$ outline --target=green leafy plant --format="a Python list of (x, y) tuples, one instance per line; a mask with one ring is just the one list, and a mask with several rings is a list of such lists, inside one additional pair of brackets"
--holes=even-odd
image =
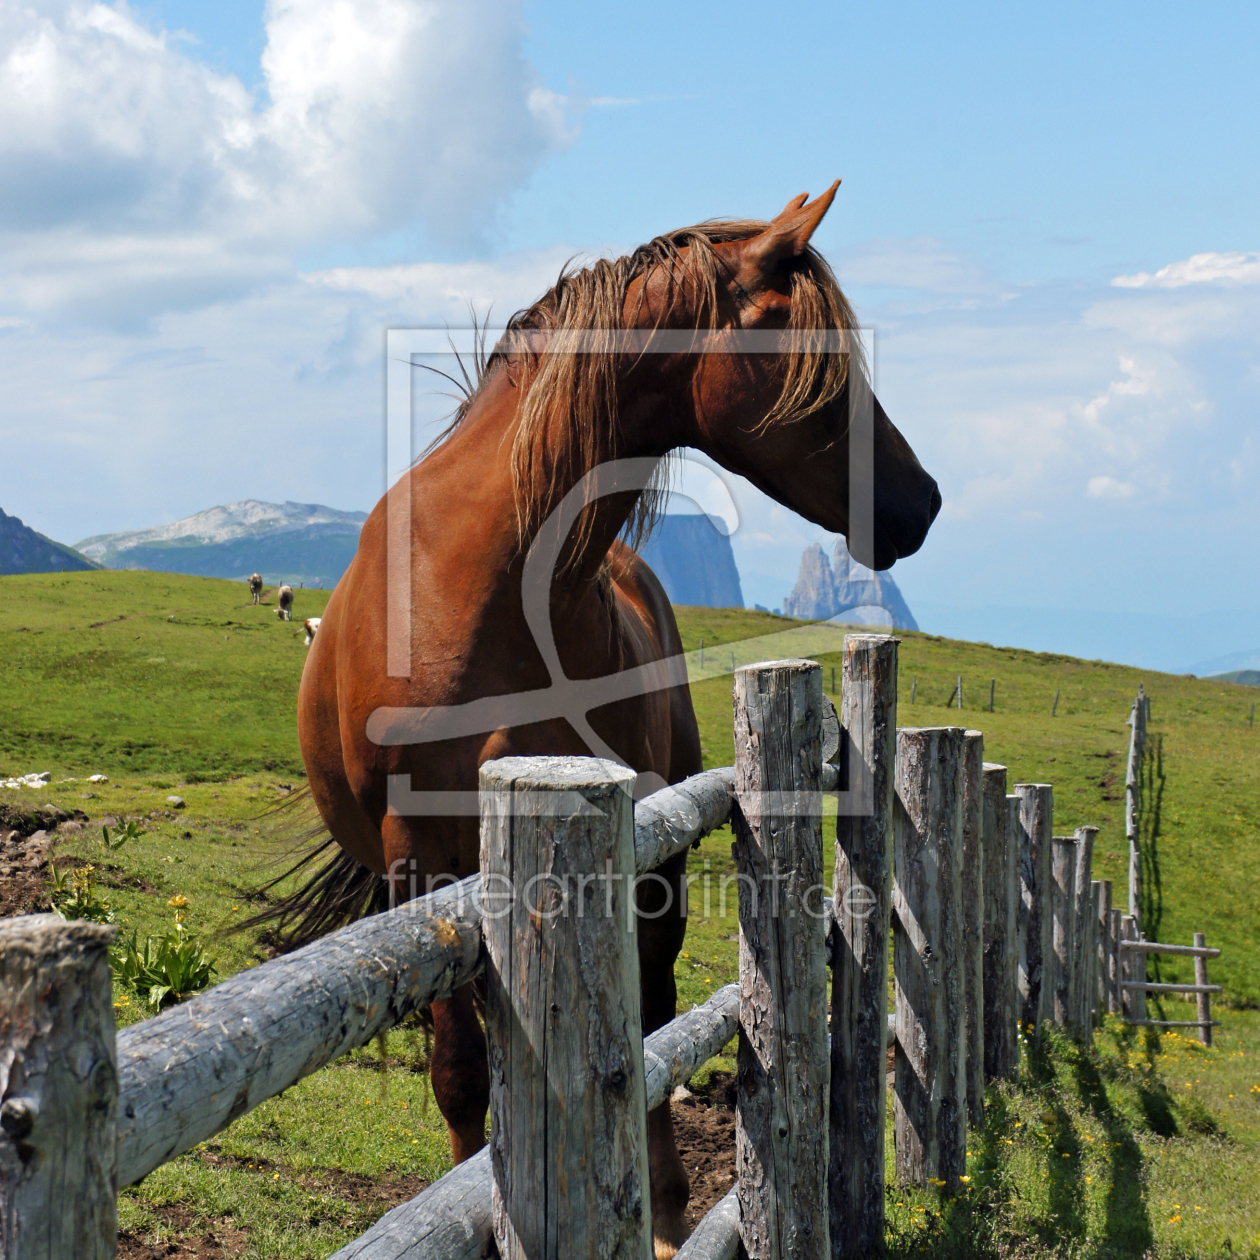
[(95, 866), (85, 865), (66, 873), (59, 872), (54, 864), (50, 863), (52, 886), (50, 896), (55, 911), (64, 920), (82, 920), (105, 924), (114, 923), (114, 915), (108, 903), (100, 899), (95, 882)]
[(116, 834), (111, 838), (108, 825), (102, 825), (102, 837), (104, 847), (109, 851), (117, 851), (130, 841), (137, 839), (145, 833), (134, 820), (114, 829)]
[(174, 927), (158, 938), (148, 937), (141, 946), (134, 931), (115, 948), (112, 959), (114, 974), (121, 983), (134, 990), (139, 998), (156, 1011), (177, 1003), (205, 989), (216, 971), (217, 959), (211, 958), (199, 938), (184, 925), (184, 910), (188, 903), (184, 896), (176, 896), (168, 903), (176, 909)]

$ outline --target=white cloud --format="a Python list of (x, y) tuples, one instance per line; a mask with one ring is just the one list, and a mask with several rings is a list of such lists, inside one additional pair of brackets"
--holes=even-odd
[(1162, 288), (1171, 289), (1202, 284), (1260, 284), (1260, 252), (1205, 252), (1184, 260), (1171, 263), (1152, 274), (1144, 272), (1133, 275), (1116, 276), (1110, 283), (1116, 288)]
[(1118, 501), (1132, 499), (1137, 493), (1137, 487), (1129, 482), (1118, 480), (1108, 475), (1099, 475), (1090, 478), (1087, 483), (1087, 493), (1091, 498)]
[(522, 53), (519, 0), (269, 0), (262, 67), (266, 94), (257, 101), (234, 76), (218, 74), (188, 55), (166, 34), (148, 29), (130, 9), (68, 0), (0, 7), (0, 276), (12, 307), (129, 322), (175, 306), (194, 306), (283, 273), (294, 251), (328, 241), (417, 228), (434, 240), (467, 245), (486, 229), (506, 194), (521, 186), (545, 155), (568, 141), (561, 100), (539, 83)]

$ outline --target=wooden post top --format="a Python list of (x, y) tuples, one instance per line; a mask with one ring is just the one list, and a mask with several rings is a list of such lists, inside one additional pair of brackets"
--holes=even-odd
[(31, 960), (54, 957), (76, 949), (105, 948), (113, 941), (119, 930), (115, 925), (98, 924), (80, 920), (66, 921), (54, 913), (25, 915), (0, 919), (0, 948), (7, 956), (22, 955)]

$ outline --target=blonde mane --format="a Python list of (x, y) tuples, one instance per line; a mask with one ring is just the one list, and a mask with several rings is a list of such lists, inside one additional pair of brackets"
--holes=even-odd
[[(619, 457), (618, 375), (629, 355), (615, 351), (616, 334), (627, 327), (626, 305), (631, 284), (659, 268), (667, 276), (667, 309), (688, 297), (697, 331), (716, 329), (723, 269), (714, 245), (756, 236), (770, 225), (754, 220), (715, 220), (667, 233), (615, 260), (602, 259), (580, 270), (566, 266), (554, 287), (536, 303), (513, 316), (490, 358), (476, 364), (476, 386), (460, 404), (450, 428), (456, 428), (472, 406), (484, 378), (498, 366), (513, 373), (520, 393), (517, 428), (511, 452), (516, 510), (522, 543), (533, 534), (569, 486), (599, 465)], [(831, 333), (857, 328), (856, 317), (826, 261), (810, 246), (787, 266), (790, 279), (790, 310), (782, 392), (761, 423), (762, 429), (814, 412), (839, 396), (846, 383), (850, 354), (827, 353)], [(622, 535), (634, 547), (649, 534), (668, 497), (669, 461), (665, 458), (650, 484), (640, 493)], [(589, 546), (594, 515), (588, 510), (575, 526), (568, 566), (578, 563)], [(530, 334), (547, 332), (546, 347), (540, 354)], [(857, 342), (858, 369), (865, 372)]]

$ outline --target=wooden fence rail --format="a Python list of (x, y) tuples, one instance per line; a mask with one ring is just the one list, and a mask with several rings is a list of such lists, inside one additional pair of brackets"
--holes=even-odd
[[(1140, 1025), (1195, 1028), (1211, 1044), (1209, 961), (1219, 949), (1143, 941), (1137, 919), (1112, 904), (1111, 883), (1092, 879), (1093, 828), (1054, 838), (1052, 786), (1018, 783), (1008, 795), (1005, 768), (983, 762), (983, 735), (957, 727), (896, 729), (896, 639), (857, 634), (846, 638), (838, 715), (826, 700), (814, 661), (772, 661), (735, 671), (736, 764), (671, 786), (631, 807), (629, 771), (592, 759), (516, 759), (483, 766), (483, 872), (226, 980), (207, 993), (114, 1036), (105, 948), (110, 931), (39, 915), (0, 923), (0, 1249), (6, 1260), (103, 1260), (115, 1254), (115, 1192), (227, 1126), (238, 1116), (486, 970), (492, 1090), (491, 1144), (339, 1251), (333, 1260), (473, 1260), (494, 1243), (504, 1257), (649, 1258), (652, 1244), (644, 1116), (738, 1034), (737, 1186), (711, 1211), (679, 1254), (686, 1260), (734, 1257), (839, 1260), (876, 1254), (883, 1246), (885, 1051), (894, 1040), (895, 1169), (902, 1184), (959, 1186), (970, 1127), (982, 1123), (984, 1085), (1017, 1073), (1020, 1027), (1052, 1019), (1084, 1034), (1107, 1011)], [(730, 820), (740, 880), (740, 980), (644, 1040), (640, 1028), (632, 882)], [(1143, 960), (1153, 952), (1194, 958), (1194, 984), (1148, 983)], [(837, 793), (836, 867), (829, 899), (822, 888), (822, 794)], [(577, 915), (569, 891), (616, 874), (612, 913)], [(1194, 996), (1197, 1020), (1146, 1019), (1146, 994)], [(527, 912), (494, 913), (493, 893), (542, 880), (547, 895)], [(1130, 778), (1139, 785), (1148, 702), (1134, 703)], [(887, 1013), (887, 944), (893, 938), (895, 1011)], [(540, 796), (559, 792), (573, 809), (531, 808)]]

